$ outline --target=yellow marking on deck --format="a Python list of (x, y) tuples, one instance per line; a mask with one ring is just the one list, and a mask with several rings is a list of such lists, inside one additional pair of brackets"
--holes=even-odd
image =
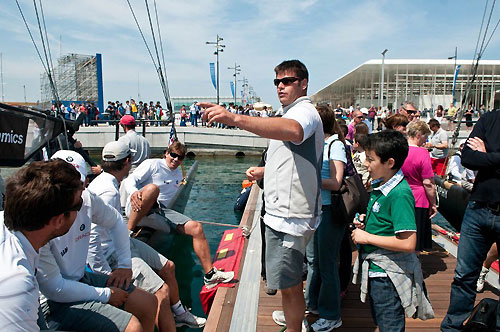
[(231, 241), (233, 238), (233, 233), (229, 233), (228, 235), (227, 233), (224, 239), (224, 241)]
[(228, 251), (228, 248), (224, 248), (226, 249), (221, 249), (223, 250), (219, 251), (217, 258), (218, 259), (220, 259), (225, 258)]

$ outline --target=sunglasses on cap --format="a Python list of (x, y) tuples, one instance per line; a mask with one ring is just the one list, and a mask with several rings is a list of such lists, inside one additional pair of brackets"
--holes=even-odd
[(169, 154), (173, 159), (178, 158), (179, 161), (182, 161), (185, 157), (184, 155), (178, 154), (174, 152), (169, 152)]
[(296, 81), (298, 81), (302, 80), (302, 79), (295, 77), (283, 77), (285, 78), (278, 79), (274, 79), (274, 84), (276, 87), (281, 83), (286, 86), (291, 84), (292, 83)]
[(69, 208), (68, 208), (66, 212), (74, 211), (78, 212), (82, 208), (83, 202), (83, 200), (80, 196), (80, 200), (75, 204)]

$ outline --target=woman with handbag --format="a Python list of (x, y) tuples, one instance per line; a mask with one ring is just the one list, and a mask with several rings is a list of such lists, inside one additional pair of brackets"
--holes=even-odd
[(338, 267), (338, 258), (341, 241), (346, 230), (345, 220), (338, 220), (339, 215), (335, 215), (332, 203), (331, 192), (340, 190), (343, 180), (345, 165), (347, 161), (343, 134), (335, 118), (335, 113), (328, 105), (316, 106), (322, 120), (325, 138), (321, 175), (322, 179), (322, 210), (321, 223), (309, 243), (306, 250), (306, 256), (308, 263), (308, 274), (306, 284), (306, 305), (310, 313), (318, 313), (320, 318), (311, 326), (314, 331), (329, 331), (342, 325), (340, 305), (340, 285)]
[(427, 124), (423, 121), (416, 121), (410, 123), (407, 128), (409, 150), (408, 155), (401, 169), (413, 193), (415, 200), (415, 214), (417, 233), (417, 242), (415, 250), (418, 254), (427, 249), (432, 248), (432, 244), (431, 219), (437, 214), (436, 193), (434, 182), (434, 174), (432, 169), (431, 160), (428, 151), (422, 147), (427, 140), (428, 136), (431, 132)]

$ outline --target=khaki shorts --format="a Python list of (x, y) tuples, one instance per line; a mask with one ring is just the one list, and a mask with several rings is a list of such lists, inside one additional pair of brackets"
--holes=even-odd
[[(145, 243), (132, 237), (130, 240), (130, 247), (132, 259), (132, 264), (133, 282), (134, 286), (138, 287), (152, 294), (156, 293), (162, 286), (164, 282), (155, 271), (161, 270), (167, 263), (168, 259), (162, 255)], [(117, 262), (116, 257), (113, 255), (108, 258), (108, 262), (113, 271), (117, 266)]]

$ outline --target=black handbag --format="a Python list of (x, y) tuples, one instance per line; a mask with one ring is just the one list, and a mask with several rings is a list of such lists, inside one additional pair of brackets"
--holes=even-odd
[[(336, 215), (332, 220), (337, 220), (341, 223), (351, 223), (357, 213), (366, 213), (366, 211), (369, 199), (369, 194), (363, 184), (360, 176), (356, 171), (354, 167), (348, 170), (346, 166), (346, 170), (341, 187), (338, 191), (331, 191), (332, 201), (332, 208)], [(350, 153), (346, 147), (347, 165), (352, 165), (352, 159)], [(331, 145), (337, 140), (333, 140), (330, 144), (328, 151), (328, 158), (330, 155)]]

